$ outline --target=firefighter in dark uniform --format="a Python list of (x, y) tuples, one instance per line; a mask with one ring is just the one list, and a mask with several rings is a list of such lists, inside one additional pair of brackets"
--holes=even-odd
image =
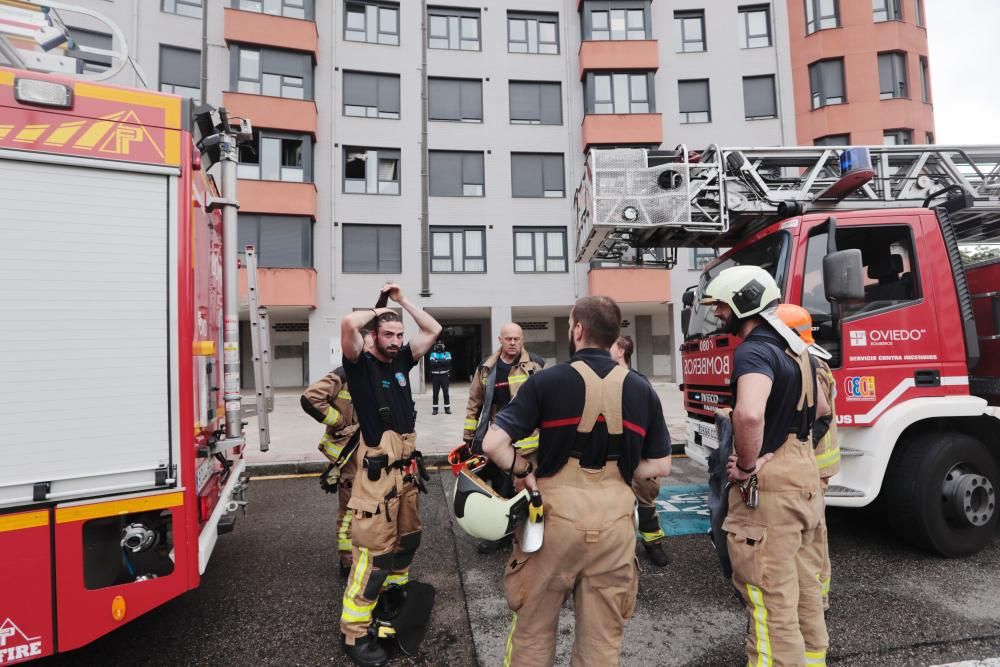
[(743, 599), (748, 615), (746, 651), (750, 665), (825, 665), (828, 637), (823, 610), (821, 582), (816, 577), (822, 566), (818, 559), (824, 501), (810, 433), (817, 413), (827, 413), (822, 393), (817, 393), (815, 367), (806, 348), (773, 312), (780, 300), (780, 291), (768, 271), (756, 266), (736, 266), (722, 271), (706, 286), (701, 303), (713, 305), (722, 330), (743, 339), (734, 354), (732, 378), (735, 402), (732, 415), (734, 452), (727, 465), (728, 478), (733, 484), (729, 491), (728, 514), (722, 524), (733, 570), (732, 582)]
[[(638, 502), (639, 532), (644, 551), (652, 563), (659, 567), (664, 567), (670, 562), (664, 543), (666, 536), (659, 523), (655, 502), (660, 490), (659, 478), (642, 479), (633, 477), (632, 488)], [(629, 336), (620, 336), (610, 350), (611, 357), (620, 365), (629, 370), (635, 345)]]
[(444, 408), (446, 414), (451, 414), (449, 391), (452, 358), (451, 353), (446, 350), (443, 342), (438, 342), (429, 356), (430, 368), (433, 390), (432, 397), (433, 415), (438, 415), (438, 401), (439, 395), (443, 390)]
[[(421, 524), (419, 514), (419, 454), (416, 450), (415, 415), (408, 373), (429, 350), (441, 331), (441, 325), (424, 311), (407, 300), (397, 285), (388, 284), (382, 290), (413, 317), (421, 330), (403, 345), (403, 323), (395, 312), (386, 308), (354, 312), (344, 317), (342, 328), (343, 365), (346, 372), (363, 438), (355, 456), (358, 472), (348, 506), (353, 512), (352, 526), (353, 564), (344, 593), (341, 626), (346, 652), (356, 665), (384, 665), (388, 655), (371, 633), (373, 613), (383, 591), (396, 607), (402, 605), (409, 576), (409, 568), (421, 538)], [(374, 349), (365, 353), (360, 329), (374, 319)]]
[[(551, 665), (554, 661), (559, 612), (567, 597), (574, 595), (575, 631), (572, 665), (617, 665), (625, 623), (634, 610), (638, 581), (635, 553), (634, 495), (629, 485), (633, 477), (664, 477), (670, 472), (670, 443), (659, 399), (648, 382), (614, 363), (608, 351), (620, 333), (621, 309), (610, 298), (591, 296), (577, 300), (569, 318), (572, 360), (532, 375), (491, 426), (484, 442), (484, 452), (498, 467), (514, 476), (520, 485), (540, 492), (544, 509), (544, 540), (540, 549), (528, 556), (516, 544), (504, 574), (505, 597), (514, 614), (503, 665)], [(540, 427), (537, 471), (512, 444)]]

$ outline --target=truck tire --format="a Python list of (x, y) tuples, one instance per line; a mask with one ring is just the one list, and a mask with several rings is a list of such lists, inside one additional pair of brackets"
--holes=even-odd
[(896, 533), (905, 541), (919, 548), (951, 558), (966, 556), (978, 552), (991, 542), (996, 533), (998, 518), (997, 496), (1000, 486), (997, 464), (990, 451), (978, 440), (965, 434), (950, 431), (921, 434), (904, 443), (904, 448), (894, 457), (886, 474), (885, 501), (889, 521)]

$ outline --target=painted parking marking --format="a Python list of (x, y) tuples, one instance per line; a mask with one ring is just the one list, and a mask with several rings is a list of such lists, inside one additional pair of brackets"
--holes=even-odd
[(662, 487), (656, 501), (656, 508), (661, 527), (667, 536), (675, 536), (707, 533), (710, 525), (710, 513), (707, 503), (709, 488), (707, 484), (698, 485), (668, 486)]

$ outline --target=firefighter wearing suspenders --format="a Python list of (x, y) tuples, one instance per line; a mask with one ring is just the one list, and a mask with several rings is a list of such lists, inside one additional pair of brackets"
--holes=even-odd
[(770, 274), (758, 266), (738, 266), (721, 271), (705, 288), (702, 303), (713, 305), (722, 330), (743, 338), (734, 355), (732, 377), (735, 398), (733, 411), (734, 451), (726, 467), (730, 482), (728, 512), (723, 524), (733, 571), (732, 582), (744, 601), (748, 616), (746, 651), (750, 665), (825, 665), (828, 637), (824, 615), (821, 584), (817, 577), (824, 508), (822, 489), (810, 434), (816, 414), (827, 412), (821, 393), (817, 396), (815, 370), (805, 345), (782, 323), (773, 310), (780, 300), (780, 291)]
[[(658, 478), (641, 479), (633, 478), (632, 486), (638, 505), (639, 534), (645, 553), (653, 564), (659, 567), (664, 567), (671, 562), (664, 546), (665, 534), (660, 525), (655, 505), (655, 501), (659, 493), (660, 485)], [(629, 370), (635, 344), (629, 336), (620, 336), (610, 350), (613, 361)]]
[[(634, 610), (638, 584), (638, 568), (635, 556), (635, 498), (629, 484), (634, 475), (642, 478), (667, 476), (670, 469), (670, 443), (659, 399), (648, 382), (614, 363), (608, 351), (620, 332), (621, 313), (614, 301), (606, 297), (585, 297), (577, 301), (570, 316), (572, 364), (561, 364), (530, 376), (512, 402), (498, 414), (484, 441), (484, 452), (500, 468), (518, 479), (518, 485), (540, 492), (544, 515), (544, 538), (540, 547), (529, 555), (517, 543), (506, 565), (504, 577), (505, 596), (514, 615), (502, 664), (519, 666), (550, 665), (554, 662), (559, 612), (565, 600), (572, 594), (576, 621), (572, 665), (617, 665), (625, 623)], [(512, 444), (540, 427), (537, 470)], [(464, 516), (463, 521), (475, 522), (475, 516)]]
[[(347, 511), (356, 470), (354, 457), (361, 435), (343, 367), (338, 367), (320, 380), (308, 386), (300, 398), (303, 411), (327, 427), (317, 448), (331, 462), (320, 478), (321, 487), (325, 492), (338, 494), (337, 543), (341, 576), (347, 576), (352, 564), (351, 525), (352, 513)], [(370, 352), (371, 346), (370, 332), (364, 332), (365, 350)]]
[[(800, 306), (788, 304), (781, 304), (776, 312), (783, 322), (798, 334), (804, 343), (808, 345), (817, 365), (817, 384), (829, 407), (829, 413), (817, 417), (813, 430), (813, 440), (816, 460), (820, 475), (821, 486), (824, 494), (829, 486), (830, 480), (840, 469), (840, 453), (835, 408), (836, 385), (832, 372), (827, 362), (830, 358), (830, 354), (816, 344), (812, 334), (812, 319), (808, 311)], [(821, 526), (822, 538), (816, 545), (821, 550), (818, 558), (821, 563), (820, 571), (816, 575), (820, 582), (823, 596), (824, 609), (829, 609), (829, 593), (831, 581), (831, 565), (829, 553), (827, 528), (824, 514), (824, 519)]]
[[(424, 311), (406, 300), (397, 284), (387, 284), (381, 291), (411, 315), (421, 330), (403, 345), (403, 323), (395, 312), (386, 308), (352, 312), (342, 322), (343, 361), (364, 441), (355, 454), (357, 474), (348, 506), (353, 512), (352, 524), (353, 564), (345, 590), (340, 624), (346, 653), (357, 665), (383, 665), (387, 659), (386, 649), (379, 644), (380, 620), (394, 618), (412, 603), (420, 605), (421, 599), (406, 600), (410, 588), (409, 568), (422, 536), (418, 502), (424, 473), (414, 431), (415, 413), (409, 382), (409, 372), (429, 350), (441, 331), (441, 325)], [(365, 353), (360, 329), (373, 320), (374, 349)]]

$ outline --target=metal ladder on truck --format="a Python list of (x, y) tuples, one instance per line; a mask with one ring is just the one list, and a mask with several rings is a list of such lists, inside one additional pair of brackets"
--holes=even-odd
[(248, 301), (250, 322), (255, 392), (255, 401), (254, 406), (244, 405), (244, 416), (256, 415), (258, 422), (258, 433), (261, 452), (268, 452), (270, 443), (269, 422), (269, 414), (274, 408), (270, 345), (270, 322), (267, 307), (260, 305), (258, 286), (257, 257), (254, 246), (249, 245), (245, 248), (247, 267)]
[(888, 208), (926, 207), (939, 196), (966, 196), (969, 205), (951, 216), (960, 243), (990, 242), (1000, 238), (1000, 146), (950, 146), (922, 145), (853, 147), (822, 147), (725, 148), (713, 145), (697, 153), (682, 145), (670, 152), (641, 149), (594, 149), (588, 152), (584, 178), (575, 195), (577, 262), (608, 261), (624, 264), (673, 266), (678, 247), (727, 247), (776, 221), (805, 213)]

